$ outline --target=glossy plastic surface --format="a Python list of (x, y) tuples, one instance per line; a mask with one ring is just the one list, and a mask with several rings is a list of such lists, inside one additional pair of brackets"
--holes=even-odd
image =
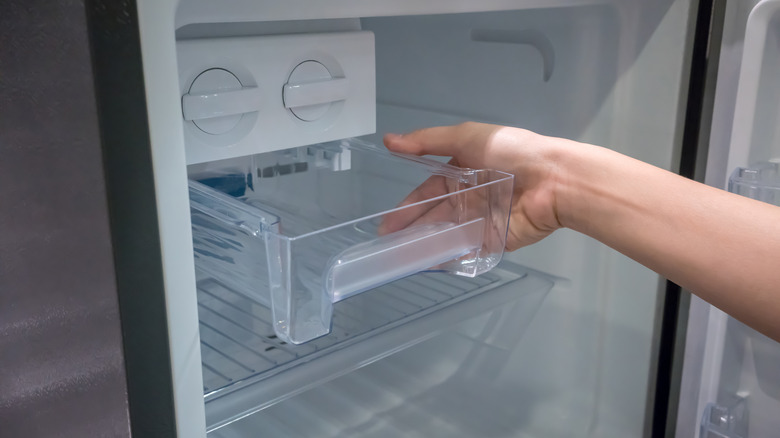
[[(198, 38), (177, 41), (177, 53), (180, 95), (184, 116), (183, 123), (187, 164), (202, 163), (303, 146), (373, 133), (376, 129), (376, 107), (374, 39), (370, 32), (361, 31), (305, 33)], [(214, 72), (219, 72), (230, 80), (207, 78)], [(218, 129), (211, 129), (213, 124), (219, 124)]]
[(513, 182), (511, 175), (495, 171), (462, 169), (424, 158), (395, 155), (377, 147), (353, 140), (323, 144), (278, 153), (258, 155), (192, 167), (190, 187), (196, 265), (199, 280), (213, 279), (271, 309), (275, 334), (286, 343), (301, 344), (331, 332), (333, 303), (417, 272), (432, 269), (472, 277), (493, 268), (500, 260), (504, 249)]

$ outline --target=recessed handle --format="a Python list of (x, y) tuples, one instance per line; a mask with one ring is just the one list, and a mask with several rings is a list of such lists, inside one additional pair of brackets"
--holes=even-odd
[(189, 121), (206, 119), (248, 113), (259, 111), (262, 103), (262, 94), (260, 89), (256, 87), (246, 87), (239, 89), (207, 93), (185, 94), (182, 98), (182, 106), (184, 119)]
[(508, 30), (492, 29), (473, 29), (471, 32), (471, 40), (477, 42), (500, 43), (508, 44), (525, 45), (532, 47), (538, 51), (542, 58), (543, 64), (543, 79), (546, 83), (550, 80), (555, 64), (555, 50), (549, 38), (540, 31), (531, 29)]
[(427, 224), (402, 230), (355, 246), (334, 257), (326, 274), (326, 289), (331, 301), (335, 303), (354, 295), (404, 277), (439, 265), (463, 256), (482, 247), (485, 224), (483, 217), (462, 224), (444, 223)]
[(349, 82), (346, 78), (334, 78), (329, 80), (305, 83), (291, 84), (289, 83), (284, 86), (283, 91), (284, 106), (289, 109), (292, 108), (329, 103), (347, 99)]

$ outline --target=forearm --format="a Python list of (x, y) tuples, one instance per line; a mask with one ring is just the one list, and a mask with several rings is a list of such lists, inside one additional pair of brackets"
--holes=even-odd
[(634, 259), (695, 293), (716, 306), (775, 338), (780, 340), (780, 208), (728, 193), (693, 181), (603, 148), (561, 140), (557, 146), (552, 147), (553, 160), (559, 168), (556, 184), (556, 208), (561, 225), (589, 235)]

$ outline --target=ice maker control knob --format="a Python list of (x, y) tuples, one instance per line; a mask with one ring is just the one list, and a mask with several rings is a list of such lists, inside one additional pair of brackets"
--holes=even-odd
[(295, 67), (283, 89), (283, 99), (285, 108), (289, 109), (298, 118), (304, 121), (314, 121), (319, 119), (327, 113), (333, 103), (346, 99), (348, 92), (348, 79), (341, 77), (333, 77), (328, 69), (322, 64), (316, 61), (305, 61)]
[(208, 134), (217, 135), (227, 133), (237, 126), (241, 119), (243, 114), (258, 111), (261, 105), (261, 92), (257, 87), (244, 87), (236, 76), (224, 69), (214, 68), (201, 73), (193, 82), (188, 93), (182, 97), (182, 107), (184, 119), (193, 122), (199, 129)]

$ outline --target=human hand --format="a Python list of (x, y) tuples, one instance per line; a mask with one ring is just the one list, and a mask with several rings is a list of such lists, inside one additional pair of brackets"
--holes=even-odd
[[(452, 164), (463, 167), (500, 170), (514, 175), (514, 188), (506, 249), (511, 250), (536, 242), (563, 226), (594, 238), (666, 277), (740, 320), (780, 342), (780, 271), (776, 268), (780, 247), (780, 208), (710, 187), (603, 147), (535, 134), (521, 129), (468, 122), (457, 126), (429, 128), (402, 135), (387, 135), (383, 141), (391, 151), (409, 154), (452, 156)], [(421, 191), (438, 189), (433, 178), (422, 184), (406, 201), (427, 194)], [(433, 209), (409, 217), (404, 209), (403, 221), (427, 220)]]
[[(436, 155), (453, 157), (450, 163), (456, 166), (477, 169), (494, 169), (513, 174), (515, 183), (506, 247), (510, 251), (539, 241), (562, 226), (557, 215), (555, 191), (559, 176), (554, 157), (558, 144), (550, 139), (523, 129), (469, 122), (455, 126), (430, 128), (403, 135), (386, 134), (383, 141), (390, 151), (415, 155)], [(446, 194), (446, 189), (434, 177), (422, 185), (407, 197), (401, 205), (411, 204), (419, 199), (431, 198), (440, 192)], [(385, 223), (383, 232), (392, 232), (409, 224), (389, 224)]]

